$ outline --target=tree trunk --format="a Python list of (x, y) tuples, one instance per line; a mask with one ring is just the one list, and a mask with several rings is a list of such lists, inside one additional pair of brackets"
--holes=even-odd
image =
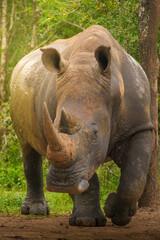
[(150, 83), (151, 95), (151, 114), (152, 122), (154, 127), (153, 132), (153, 141), (151, 159), (148, 173), (146, 186), (143, 194), (139, 202), (139, 207), (147, 207), (156, 206), (159, 202), (159, 178), (158, 155), (158, 86), (158, 81), (159, 63), (157, 53), (157, 40), (159, 20), (160, 8), (160, 4), (159, 0), (141, 0), (139, 7), (138, 19), (139, 23), (139, 34), (140, 52), (141, 64), (148, 77)]
[(7, 49), (8, 51), (7, 44), (7, 0), (2, 0), (2, 31), (1, 48), (1, 59), (0, 68), (1, 66), (0, 73), (0, 102), (5, 100), (5, 85), (7, 73), (7, 68), (6, 70), (7, 62)]
[(10, 33), (12, 29), (14, 24), (14, 20), (15, 6), (15, 0), (12, 0), (12, 7), (10, 17), (10, 23), (9, 27), (9, 31)]
[(36, 32), (38, 19), (38, 6), (37, 1), (34, 1), (34, 7), (35, 11), (34, 16), (34, 21), (32, 29), (31, 43), (30, 44), (31, 49), (34, 49), (36, 45), (37, 40), (36, 36)]

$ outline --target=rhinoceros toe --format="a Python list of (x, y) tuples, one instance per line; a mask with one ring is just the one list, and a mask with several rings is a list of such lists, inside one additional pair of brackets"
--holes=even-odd
[(106, 225), (106, 219), (104, 215), (95, 217), (75, 217), (71, 215), (69, 219), (69, 224), (72, 226), (78, 226), (89, 227), (104, 226)]
[(104, 208), (105, 213), (108, 218), (111, 218), (112, 223), (113, 223), (119, 226), (123, 226), (127, 224), (131, 221), (132, 217), (136, 212), (137, 208), (136, 204), (131, 206), (126, 206), (125, 204), (123, 205), (119, 203), (118, 205), (116, 199), (116, 193), (112, 193), (109, 195)]
[(21, 207), (21, 214), (23, 215), (27, 215), (31, 214), (36, 215), (48, 215), (49, 213), (49, 207), (46, 201), (45, 200), (39, 201), (31, 201), (25, 200)]

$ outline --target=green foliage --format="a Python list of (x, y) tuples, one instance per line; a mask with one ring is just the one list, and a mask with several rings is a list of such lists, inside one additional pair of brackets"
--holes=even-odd
[(99, 177), (100, 182), (101, 194), (101, 205), (104, 206), (106, 199), (109, 194), (109, 193), (113, 192), (117, 192), (117, 188), (119, 183), (120, 177), (120, 170), (113, 161), (106, 163), (101, 166), (98, 170), (97, 172)]
[(73, 204), (71, 199), (69, 195), (70, 194), (60, 193), (53, 193), (45, 191), (45, 196), (48, 204), (50, 208), (51, 213), (55, 215), (60, 215), (68, 213), (66, 212), (71, 212), (73, 207)]
[(9, 103), (5, 103), (0, 106), (0, 121), (1, 131), (3, 131), (3, 135), (2, 133), (0, 140), (1, 142), (0, 149), (1, 147), (0, 162), (0, 187), (9, 190), (13, 188), (17, 189), (18, 190), (23, 187), (25, 186), (25, 182), (24, 177), (21, 156), (20, 146), (12, 126), (12, 124), (9, 111)]
[(0, 194), (0, 212), (4, 212), (9, 214), (10, 213), (17, 212), (15, 213), (20, 213), (20, 211), (21, 205), (24, 199), (23, 194), (24, 196), (24, 193), (12, 191), (9, 192), (3, 191), (1, 189)]
[(82, 0), (73, 1), (66, 0), (64, 1), (52, 0), (48, 1), (44, 0), (45, 1), (40, 1), (39, 8), (40, 8), (41, 16), (39, 19), (40, 32), (44, 35), (44, 33), (48, 36), (53, 34), (53, 40), (60, 38), (65, 38), (70, 37), (81, 31), (86, 28), (94, 24), (98, 24), (103, 26), (107, 28), (125, 49), (134, 57), (139, 60), (138, 37), (138, 21), (136, 13), (138, 6), (138, 1), (136, 0), (127, 1), (121, 0), (122, 1), (113, 0), (108, 1)]
[[(6, 191), (2, 190), (0, 192), (0, 212), (9, 213), (7, 214), (14, 213), (20, 213), (21, 205), (23, 203), (24, 199), (26, 193), (23, 191), (19, 192), (14, 190), (10, 191)], [(48, 205), (49, 205), (51, 214), (58, 215), (63, 215), (68, 213), (72, 211), (72, 207), (73, 207), (72, 201), (68, 194), (56, 193), (50, 193), (45, 191), (45, 195)]]

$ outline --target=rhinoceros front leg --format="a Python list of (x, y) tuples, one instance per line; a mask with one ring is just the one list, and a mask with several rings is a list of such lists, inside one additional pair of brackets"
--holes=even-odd
[(23, 152), (23, 159), (24, 171), (27, 182), (27, 194), (23, 203), (21, 207), (21, 214), (28, 215), (28, 214), (41, 215), (48, 215), (49, 213), (49, 208), (45, 199), (43, 189), (43, 180), (42, 161), (41, 156), (32, 148), (29, 145), (22, 150)]
[(93, 226), (105, 226), (106, 222), (106, 219), (100, 207), (100, 191), (99, 180), (97, 174), (95, 173), (89, 182), (89, 188), (84, 192), (78, 195), (71, 195), (71, 197), (74, 203), (72, 215), (71, 213), (69, 220), (70, 225), (79, 226), (84, 226), (88, 227)]
[(137, 203), (141, 196), (143, 192), (145, 186), (148, 168), (150, 159), (152, 142), (152, 134), (150, 130), (146, 131), (140, 132), (131, 137), (128, 143), (127, 148), (125, 151), (124, 157), (122, 161), (120, 182), (118, 188), (117, 193), (112, 193), (109, 195), (105, 205), (105, 212), (107, 217), (111, 218), (112, 222), (117, 225), (121, 226), (125, 225), (129, 223), (132, 217), (136, 212), (137, 207)]

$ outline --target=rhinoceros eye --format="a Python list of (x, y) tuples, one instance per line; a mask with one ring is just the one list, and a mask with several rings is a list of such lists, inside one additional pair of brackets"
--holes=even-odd
[(97, 125), (93, 123), (91, 126), (91, 131), (90, 138), (93, 142), (94, 141), (97, 139), (98, 131), (98, 127), (96, 126)]

